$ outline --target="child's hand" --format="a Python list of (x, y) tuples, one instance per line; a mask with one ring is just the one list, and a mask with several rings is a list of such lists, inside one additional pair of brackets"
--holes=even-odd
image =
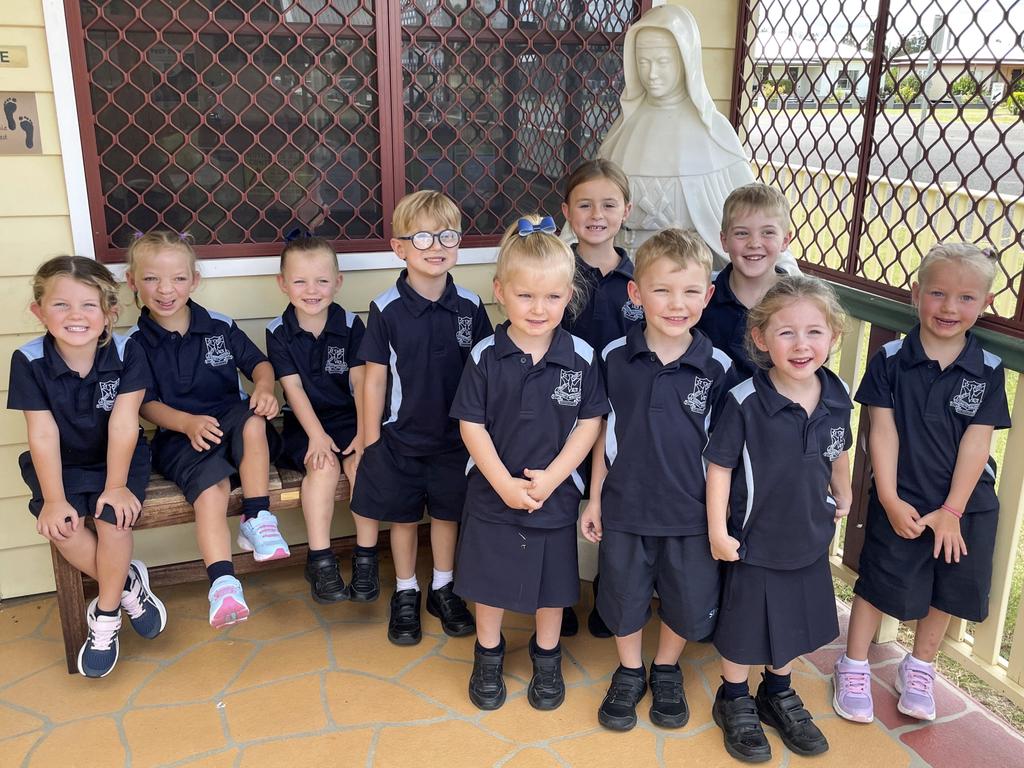
[(500, 488), (495, 489), (505, 504), (510, 508), (524, 510), (531, 512), (541, 508), (541, 503), (533, 498), (529, 492), (531, 485), (530, 481), (520, 478), (510, 477), (508, 481)]
[(593, 543), (600, 543), (603, 533), (601, 522), (601, 512), (600, 503), (592, 498), (586, 505), (582, 514), (580, 523), (583, 536), (589, 541)]
[(896, 501), (884, 507), (886, 514), (893, 529), (900, 536), (907, 539), (917, 539), (923, 532), (925, 527), (920, 520), (920, 516), (914, 507), (901, 499), (896, 499)]
[(529, 496), (540, 505), (552, 494), (558, 484), (554, 482), (552, 475), (545, 469), (524, 469), (523, 473), (530, 482), (529, 489)]
[(724, 537), (716, 536), (710, 536), (710, 543), (713, 559), (726, 562), (731, 562), (739, 560), (739, 552), (740, 542), (732, 536), (726, 535)]
[(256, 386), (249, 401), (249, 405), (255, 415), (262, 416), (268, 419), (273, 419), (279, 413), (279, 403), (272, 389), (264, 389), (258, 386)]
[(836, 497), (836, 506), (834, 518), (834, 523), (838, 524), (841, 519), (848, 516), (851, 510), (852, 504), (850, 500), (842, 500)]
[(191, 446), (197, 451), (201, 452), (209, 449), (214, 445), (219, 445), (224, 434), (219, 428), (219, 423), (216, 418), (206, 415), (190, 415), (185, 418), (183, 433), (190, 438)]
[(78, 512), (65, 500), (55, 502), (44, 502), (43, 506), (37, 521), (37, 532), (51, 542), (58, 542), (67, 540), (78, 527), (80, 523)]
[(102, 511), (104, 505), (109, 505), (113, 508), (117, 521), (116, 528), (121, 529), (130, 529), (138, 519), (142, 506), (137, 497), (125, 486), (119, 487), (106, 487), (97, 500), (94, 515), (98, 518)]
[(967, 548), (961, 533), (960, 520), (944, 509), (940, 508), (922, 517), (919, 522), (924, 526), (930, 527), (933, 531), (935, 543), (934, 544), (933, 557), (938, 558), (943, 551), (946, 563), (959, 563), (961, 555), (967, 555)]
[(333, 439), (326, 432), (309, 438), (307, 451), (304, 458), (304, 464), (312, 469), (322, 469), (327, 466), (334, 466), (336, 461), (334, 454), (340, 452)]

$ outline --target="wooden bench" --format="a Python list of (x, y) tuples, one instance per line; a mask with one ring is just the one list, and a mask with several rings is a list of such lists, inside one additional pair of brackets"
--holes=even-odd
[[(87, 635), (86, 610), (86, 594), (95, 592), (95, 583), (67, 562), (51, 542), (51, 551), (68, 673), (77, 673), (77, 654)], [(144, 530), (194, 522), (194, 511), (174, 483), (154, 473), (148, 487), (142, 514), (134, 530)], [(271, 467), (269, 489), (270, 511), (299, 510), (302, 475), (297, 472)], [(151, 585), (157, 587), (206, 579), (206, 568), (201, 558), (186, 562), (148, 566)], [(236, 574), (305, 563), (308, 545), (290, 545), (291, 557), (257, 564), (249, 552), (232, 556)], [(349, 554), (356, 543), (353, 535), (332, 540), (332, 549), (339, 555)], [(231, 516), (241, 514), (242, 489), (238, 488), (232, 492), (227, 513)], [(342, 472), (335, 496), (337, 501), (349, 499), (349, 487), (346, 477)], [(387, 532), (382, 530), (380, 544), (387, 547)]]

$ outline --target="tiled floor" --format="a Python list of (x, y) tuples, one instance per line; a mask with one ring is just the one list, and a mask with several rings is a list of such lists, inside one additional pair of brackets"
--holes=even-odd
[[(65, 673), (55, 601), (47, 598), (9, 602), (0, 607), (0, 767), (117, 766), (352, 766), (442, 768), (584, 766), (588, 768), (698, 765), (704, 768), (739, 765), (725, 754), (709, 712), (720, 663), (711, 646), (691, 644), (684, 657), (686, 690), (693, 716), (680, 732), (651, 727), (643, 704), (639, 727), (627, 734), (607, 732), (597, 725), (596, 711), (616, 662), (613, 641), (593, 639), (586, 631), (564, 641), (564, 672), (569, 689), (565, 705), (553, 712), (534, 712), (524, 698), (530, 670), (526, 648), (531, 632), (528, 617), (512, 615), (506, 623), (508, 701), (500, 711), (480, 713), (467, 700), (466, 685), (471, 666), (473, 638), (448, 639), (424, 610), (424, 642), (408, 649), (390, 645), (385, 638), (386, 598), (369, 605), (318, 606), (311, 601), (300, 568), (248, 577), (245, 591), (253, 613), (248, 621), (220, 634), (208, 628), (204, 584), (185, 585), (161, 591), (171, 616), (166, 632), (154, 641), (142, 641), (124, 626), (119, 665), (108, 679), (90, 680)], [(926, 727), (897, 713), (891, 684), (899, 651), (892, 647), (875, 648), (876, 723), (864, 727), (840, 721), (831, 711), (827, 673), (840, 648), (825, 648), (798, 663), (794, 683), (832, 744), (825, 757), (806, 759), (790, 755), (772, 733), (773, 766), (957, 766), (1024, 767), (1024, 741), (946, 683), (940, 683), (939, 720)]]

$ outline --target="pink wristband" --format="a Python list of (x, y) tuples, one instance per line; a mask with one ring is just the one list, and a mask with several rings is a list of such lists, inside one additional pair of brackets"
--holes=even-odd
[(958, 519), (962, 519), (963, 513), (948, 505), (944, 503), (941, 506), (941, 508), (948, 512)]

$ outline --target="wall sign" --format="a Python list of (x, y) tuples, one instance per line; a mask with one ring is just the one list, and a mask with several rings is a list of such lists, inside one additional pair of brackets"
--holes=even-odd
[(39, 124), (35, 93), (17, 92), (0, 92), (0, 107), (3, 111), (0, 115), (0, 155), (14, 155), (41, 154), (41, 144), (38, 132)]
[(26, 46), (13, 46), (0, 44), (0, 67), (13, 68), (24, 68), (28, 66), (28, 55)]

